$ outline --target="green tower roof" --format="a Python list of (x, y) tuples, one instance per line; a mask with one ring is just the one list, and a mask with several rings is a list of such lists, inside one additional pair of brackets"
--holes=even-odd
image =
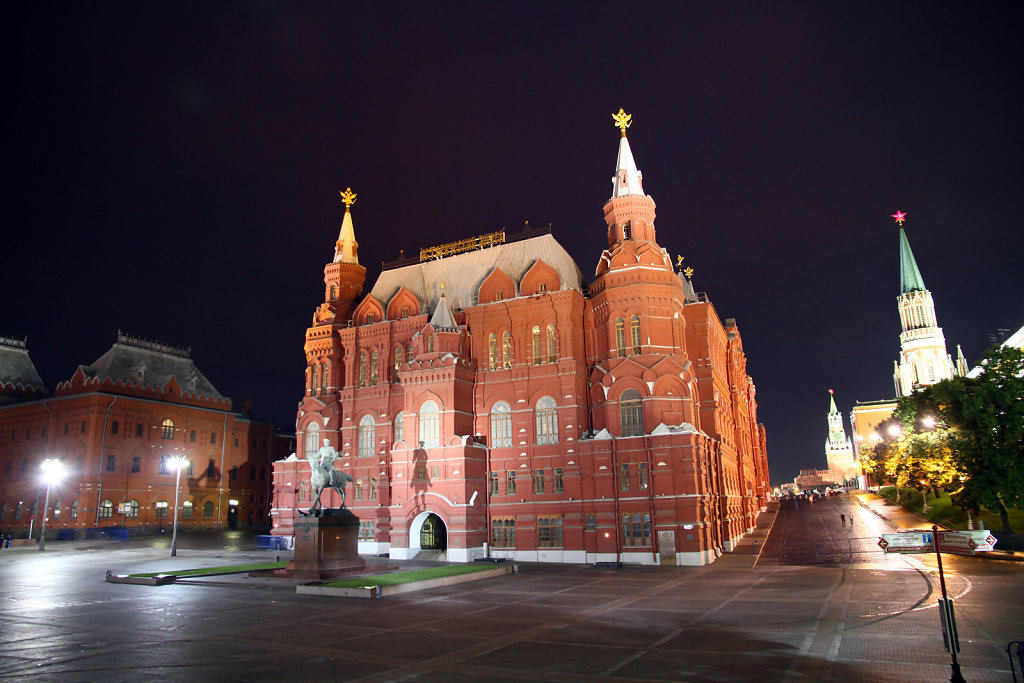
[(905, 231), (901, 224), (900, 229), (900, 278), (901, 294), (917, 291), (926, 291), (926, 287), (923, 280), (907, 238)]

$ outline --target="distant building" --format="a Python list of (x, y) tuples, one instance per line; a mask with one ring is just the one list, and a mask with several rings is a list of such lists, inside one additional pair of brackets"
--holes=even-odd
[[(753, 528), (769, 494), (765, 428), (757, 422), (757, 403), (738, 326), (731, 318), (723, 323), (708, 298), (695, 293), (689, 276), (675, 272), (670, 255), (655, 241), (655, 202), (645, 192), (625, 134), (626, 118), (619, 118), (622, 129), (611, 197), (604, 206), (606, 243), (589, 290), (570, 255), (547, 230), (507, 236), (503, 231), (422, 250), (419, 258), (387, 265), (368, 295), (360, 298), (366, 270), (358, 263), (351, 210), (354, 194), (343, 193), (346, 209), (333, 260), (324, 267), (325, 295), (306, 333), (306, 393), (297, 413), (298, 457), (274, 464), (274, 520), (277, 533), (291, 534), (299, 510), (310, 505), (309, 464), (303, 460), (327, 443), (340, 453), (335, 465), (355, 477), (346, 504), (361, 519), (360, 551), (407, 559), (419, 555), (465, 561), (484, 555), (549, 562), (612, 561), (698, 565), (712, 562)], [(325, 493), (328, 505), (338, 504), (334, 492)]]
[(850, 479), (855, 478), (859, 472), (855, 461), (852, 443), (846, 433), (841, 414), (836, 407), (833, 390), (830, 390), (830, 408), (827, 417), (828, 433), (825, 443), (826, 460), (828, 467), (834, 474), (834, 478), (841, 482), (845, 482)]
[[(176, 474), (170, 459), (182, 456), (188, 463), (181, 476), (180, 521), (183, 527), (269, 526), (270, 461), (281, 457), (294, 447), (294, 437), (277, 432), (273, 423), (250, 416), (247, 402), (242, 412), (233, 412), (231, 401), (219, 393), (192, 361), (189, 351), (118, 334), (115, 345), (92, 364), (81, 366), (51, 394), (45, 390), (23, 344), (0, 343), (0, 377), (22, 376), (19, 399), (0, 406), (0, 529), (20, 532), (40, 525), (36, 509), (43, 501), (39, 464), (47, 457), (63, 461), (66, 476), (51, 492), (48, 527), (55, 534), (83, 536), (97, 528), (124, 527), (138, 531), (169, 529), (173, 518)], [(4, 387), (20, 385), (5, 378)]]
[(45, 395), (48, 391), (28, 353), (26, 341), (4, 337), (0, 337), (0, 405), (38, 396)]
[(838, 473), (833, 470), (827, 469), (825, 470), (803, 469), (798, 476), (794, 479), (794, 483), (798, 491), (820, 490), (832, 486), (842, 485), (843, 481), (837, 476)]

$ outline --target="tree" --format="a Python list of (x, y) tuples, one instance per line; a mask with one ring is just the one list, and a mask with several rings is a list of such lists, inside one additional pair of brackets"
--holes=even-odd
[(994, 347), (987, 352), (981, 364), (983, 369), (977, 378), (958, 378), (938, 384), (931, 388), (927, 399), (937, 406), (943, 419), (949, 426), (950, 441), (958, 467), (966, 473), (962, 498), (1000, 513), (1004, 532), (1012, 533), (1007, 508), (1024, 509), (1024, 354), (1020, 349)]

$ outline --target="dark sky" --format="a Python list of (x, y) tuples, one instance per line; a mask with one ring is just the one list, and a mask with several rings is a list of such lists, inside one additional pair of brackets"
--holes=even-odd
[(973, 364), (997, 329), (1024, 325), (1021, 219), (1024, 214), (1023, 6), (1019, 3), (871, 2), (799, 3), (358, 3), (325, 2), (21, 3), (5, 7), (5, 219), (0, 334), (28, 339), (31, 356), (51, 388), (108, 350), (117, 331), (192, 348), (194, 360), (220, 391), (236, 400), (252, 395), (256, 412), (291, 427), (303, 384), (303, 334), (323, 293), (322, 267), (331, 257), (344, 209), (337, 192), (349, 185), (360, 195), (353, 215), (369, 290), (382, 262), (425, 246), (501, 229), (549, 223), (590, 281), (606, 239), (601, 207), (609, 196), (619, 136), (609, 116), (621, 106), (634, 116), (629, 138), (647, 190), (658, 204), (658, 242), (695, 269), (694, 283), (741, 329), (767, 433), (773, 484), (793, 479), (800, 467), (823, 467), (829, 387), (846, 414), (855, 400), (889, 398), (898, 346), (898, 232), (889, 214), (907, 211), (907, 231), (952, 353), (959, 342)]

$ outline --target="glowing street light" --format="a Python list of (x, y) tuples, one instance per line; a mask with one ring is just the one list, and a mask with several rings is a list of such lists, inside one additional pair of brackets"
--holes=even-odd
[(931, 416), (925, 416), (921, 421), (922, 425), (928, 429), (934, 428), (936, 424), (935, 418)]
[(174, 509), (172, 539), (170, 553), (170, 557), (175, 557), (176, 553), (178, 522), (178, 516), (179, 498), (181, 469), (187, 466), (187, 460), (181, 456), (175, 456), (169, 459), (169, 465), (176, 469), (176, 480)]
[(63, 476), (64, 472), (64, 467), (62, 462), (55, 458), (50, 458), (43, 461), (41, 465), (43, 482), (46, 484), (46, 494), (43, 511), (40, 536), (39, 551), (45, 550), (45, 539), (47, 515), (49, 503), (50, 491), (52, 484), (59, 483)]
[(888, 431), (887, 429), (889, 435), (894, 438), (898, 437), (902, 434), (902, 430), (900, 426), (894, 424), (894, 425), (889, 426)]

